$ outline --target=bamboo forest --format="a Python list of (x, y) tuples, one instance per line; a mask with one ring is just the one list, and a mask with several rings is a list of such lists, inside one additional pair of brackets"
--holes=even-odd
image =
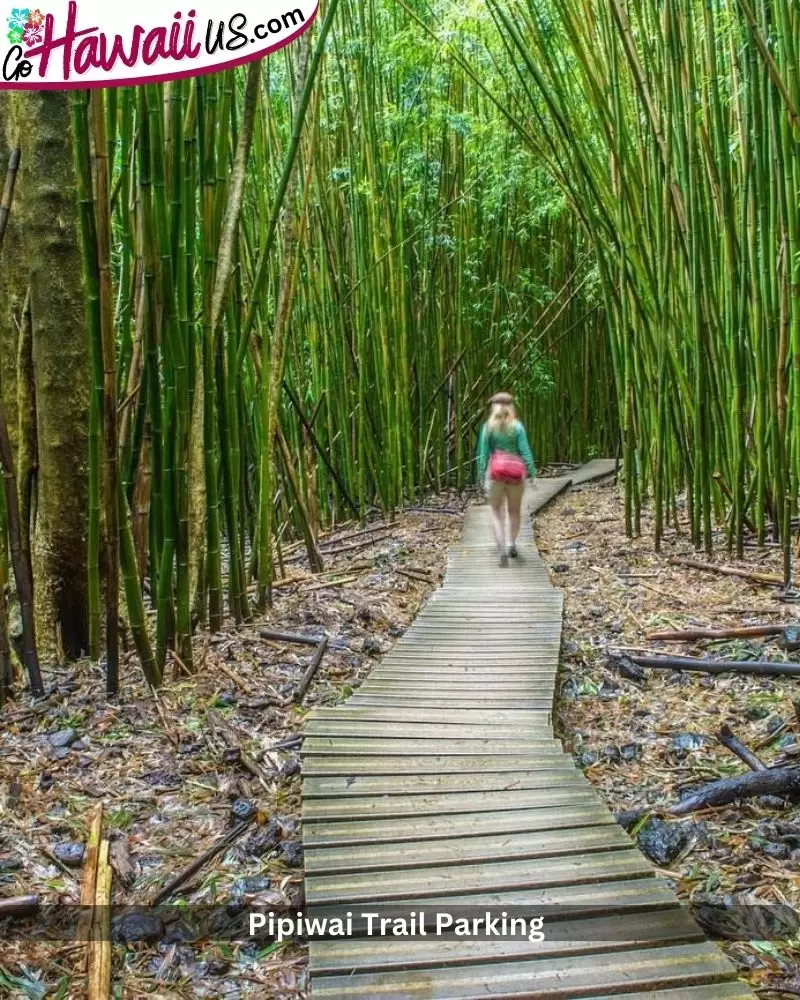
[[(93, 904), (105, 886), (127, 884), (125, 903), (179, 892), (170, 883), (214, 833), (209, 814), (182, 852), (150, 844), (150, 862), (168, 858), (166, 871), (132, 863), (132, 845), (157, 835), (135, 801), (162, 791), (130, 791), (113, 740), (140, 739), (124, 766), (183, 782), (167, 799), (210, 807), (212, 786), (264, 838), (293, 795), (278, 787), (307, 705), (338, 705), (355, 687), (347, 657), (355, 650), (363, 670), (401, 634), (457, 557), (445, 554), (482, 500), (475, 451), (492, 394), (508, 391), (528, 436), (540, 486), (596, 460), (611, 461), (614, 485), (577, 485), (541, 521), (538, 539), (555, 587), (565, 586), (586, 535), (613, 537), (628, 586), (657, 603), (640, 607), (638, 627), (688, 628), (693, 591), (716, 586), (715, 606), (744, 613), (777, 601), (721, 651), (724, 662), (763, 661), (763, 645), (743, 649), (752, 636), (781, 636), (788, 693), (800, 632), (792, 620), (800, 536), (800, 6), (794, 0), (327, 0), (306, 32), (266, 57), (217, 72), (134, 86), (0, 91), (0, 421), (0, 728), (11, 756), (2, 766), (8, 824), (0, 836), (0, 894), (17, 899), (59, 884), (59, 900)], [(88, 968), (54, 956), (53, 938), (0, 957), (0, 997), (306, 997), (304, 951), (262, 946), (244, 972), (230, 952), (169, 980), (156, 958), (89, 956)], [(757, 962), (730, 953), (763, 999), (798, 995), (797, 965), (767, 941)], [(36, 824), (54, 822), (62, 841), (41, 840), (39, 890), (6, 873), (6, 841), (19, 835), (36, 854)], [(473, 997), (465, 982), (450, 992), (347, 991), (334, 979), (314, 997)], [(738, 1000), (755, 994), (687, 978), (663, 997)], [(621, 623), (616, 631), (629, 681), (649, 665)], [(82, 891), (63, 839), (78, 841), (98, 884)], [(569, 634), (592, 660), (603, 608)], [(589, 987), (540, 986), (512, 996), (590, 997)], [(206, 901), (215, 877), (204, 869), (180, 877)], [(234, 985), (209, 985), (209, 963), (224, 961)], [(358, 628), (340, 649), (334, 637), (340, 612)], [(206, 740), (193, 772), (181, 770), (190, 741)], [(53, 758), (28, 773), (39, 732)], [(44, 779), (68, 782), (77, 776), (52, 809)], [(104, 841), (91, 775), (109, 826), (127, 833)], [(259, 708), (248, 720), (230, 713), (233, 698)], [(689, 576), (656, 577), (682, 559)], [(209, 857), (230, 857), (224, 833)], [(715, 776), (733, 773), (725, 749)], [(780, 734), (792, 732), (791, 701)]]

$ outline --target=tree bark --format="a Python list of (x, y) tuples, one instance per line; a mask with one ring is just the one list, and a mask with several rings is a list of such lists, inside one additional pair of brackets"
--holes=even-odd
[(37, 637), (42, 655), (81, 656), (88, 647), (86, 543), (87, 480), (86, 476), (90, 365), (84, 311), (69, 98), (66, 92), (22, 91), (0, 94), (0, 102), (10, 109), (10, 134), (18, 135), (22, 153), (21, 166), (13, 213), (21, 234), (14, 294), (21, 303), (30, 288), (31, 350), (35, 396), (36, 442), (38, 447), (32, 550)]

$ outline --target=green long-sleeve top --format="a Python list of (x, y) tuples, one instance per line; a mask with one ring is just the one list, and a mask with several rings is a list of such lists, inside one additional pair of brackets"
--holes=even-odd
[(515, 421), (507, 433), (494, 431), (489, 435), (486, 422), (482, 427), (479, 439), (477, 459), (479, 482), (483, 483), (486, 473), (491, 453), (497, 450), (508, 452), (520, 456), (526, 464), (530, 477), (534, 478), (536, 474), (535, 460), (530, 447), (524, 427), (520, 421)]

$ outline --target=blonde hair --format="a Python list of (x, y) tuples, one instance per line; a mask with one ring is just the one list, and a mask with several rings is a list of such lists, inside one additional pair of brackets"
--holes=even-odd
[(493, 403), (487, 423), (487, 428), (488, 432), (496, 431), (500, 433), (508, 433), (516, 421), (516, 415), (513, 404), (504, 402)]

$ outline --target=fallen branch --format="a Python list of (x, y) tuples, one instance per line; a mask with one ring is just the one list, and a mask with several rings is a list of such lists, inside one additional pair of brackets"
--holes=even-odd
[(359, 575), (352, 575), (350, 576), (342, 576), (335, 579), (319, 581), (304, 587), (304, 593), (308, 593), (330, 588), (341, 587), (347, 584), (355, 582), (359, 579)]
[(403, 513), (429, 513), (455, 515), (462, 515), (464, 512), (460, 509), (449, 507), (418, 506), (408, 507), (403, 509)]
[(36, 914), (39, 909), (39, 895), (27, 895), (0, 899), (0, 919), (4, 919), (14, 917), (24, 917)]
[(700, 672), (712, 674), (729, 672), (767, 676), (789, 676), (800, 677), (800, 664), (782, 663), (767, 661), (718, 661), (686, 656), (648, 656), (632, 655), (628, 658), (634, 663), (642, 667)]
[(736, 777), (722, 779), (709, 785), (668, 809), (669, 815), (680, 816), (705, 808), (723, 806), (740, 799), (764, 795), (785, 796), (792, 796), (800, 794), (800, 770), (792, 768), (778, 768), (761, 771), (752, 771)]
[(302, 700), (306, 693), (319, 667), (328, 644), (328, 637), (325, 635), (318, 645), (313, 658), (301, 680), (294, 697), (294, 701), (299, 704)]
[(96, 890), (92, 915), (92, 923), (88, 957), (88, 1000), (109, 1000), (111, 987), (111, 951), (110, 928), (110, 910), (112, 879), (112, 871), (109, 861), (109, 840), (103, 840), (99, 850), (96, 883)]
[(154, 906), (158, 905), (171, 895), (211, 860), (236, 841), (254, 820), (257, 814), (254, 812), (247, 818), (239, 823), (224, 835), (212, 846), (163, 887), (153, 898), (149, 905)]
[(777, 635), (783, 634), (784, 630), (793, 626), (763, 624), (759, 625), (724, 628), (703, 628), (676, 630), (664, 630), (647, 633), (647, 640), (652, 641), (693, 641), (699, 639), (717, 639), (755, 637)]
[(376, 533), (373, 537), (364, 540), (341, 546), (324, 550), (324, 555), (335, 555), (368, 547), (378, 543), (383, 540), (389, 533), (388, 529), (380, 534)]
[(274, 774), (270, 775), (249, 755), (242, 748), (237, 735), (224, 719), (214, 712), (210, 711), (206, 714), (215, 727), (221, 731), (222, 738), (229, 748), (238, 751), (238, 759), (242, 766), (252, 774), (262, 785), (267, 791), (271, 791), (270, 779)]
[(404, 569), (399, 567), (395, 567), (394, 571), (401, 575), (417, 581), (429, 584), (434, 584), (436, 581), (426, 574), (420, 571), (415, 571), (411, 569)]
[[(97, 889), (98, 863), (100, 847), (103, 816), (103, 802), (96, 806), (91, 818), (85, 854), (83, 883), (81, 889), (80, 903), (82, 908), (79, 926), (78, 940), (90, 942), (91, 936), (93, 913)], [(89, 951), (87, 951), (87, 968), (89, 960)]]
[(264, 629), (259, 629), (259, 635), (263, 638), (274, 641), (315, 646), (320, 642), (319, 638), (310, 636), (290, 633), (286, 633)]
[(742, 569), (735, 567), (716, 565), (705, 563), (699, 561), (681, 557), (671, 557), (668, 561), (672, 564), (708, 572), (743, 578), (759, 584), (784, 587), (785, 583), (784, 578), (780, 576)]
[(718, 741), (727, 748), (755, 772), (764, 771), (768, 770), (767, 766), (758, 758), (758, 756), (742, 743), (738, 739), (727, 725), (723, 725), (717, 736)]

